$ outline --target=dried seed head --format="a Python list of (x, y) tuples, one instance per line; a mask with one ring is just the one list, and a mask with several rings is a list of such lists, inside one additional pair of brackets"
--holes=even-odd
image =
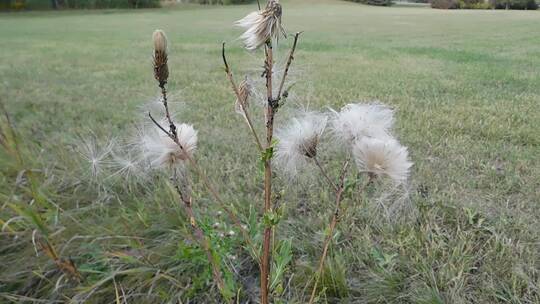
[(167, 61), (167, 40), (166, 36), (164, 32), (160, 30), (156, 30), (153, 34), (154, 50), (154, 76), (156, 80), (160, 83), (160, 86), (163, 86), (167, 81), (169, 75)]
[(279, 39), (280, 32), (285, 36), (285, 32), (281, 24), (282, 8), (278, 0), (269, 0), (265, 9), (257, 12), (252, 12), (242, 19), (236, 22), (234, 24), (247, 30), (240, 37), (244, 42), (246, 49), (251, 50), (257, 49), (268, 41), (269, 41), (273, 38)]
[(314, 136), (310, 138), (306, 140), (306, 141), (301, 148), (302, 151), (304, 155), (305, 156), (309, 158), (314, 158), (317, 154), (317, 146), (319, 142), (319, 136)]
[(276, 153), (274, 159), (278, 168), (293, 176), (297, 173), (298, 169), (306, 165), (309, 158), (314, 158), (317, 154), (317, 147), (319, 143), (326, 126), (327, 120), (327, 116), (319, 113), (305, 113), (298, 118), (294, 118), (289, 125), (282, 129), (277, 129), (276, 136), (279, 140)]
[(245, 117), (245, 115), (244, 110), (248, 111), (249, 105), (249, 98), (252, 92), (252, 86), (247, 77), (240, 83), (238, 89), (241, 100), (237, 98), (235, 102), (235, 112)]

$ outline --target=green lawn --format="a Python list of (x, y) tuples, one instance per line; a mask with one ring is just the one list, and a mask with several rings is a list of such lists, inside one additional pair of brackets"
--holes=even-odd
[[(339, 225), (323, 284), (322, 303), (540, 303), (540, 34), (540, 11), (436, 10), (425, 7), (370, 7), (347, 2), (319, 0), (315, 1), (283, 1), (283, 24), (289, 33), (303, 30), (290, 77), (295, 82), (287, 107), (279, 112), (278, 126), (298, 108), (321, 110), (355, 101), (379, 100), (397, 109), (396, 133), (409, 150), (414, 164), (408, 194), (384, 196), (375, 190), (368, 196), (346, 200), (347, 211)], [(170, 43), (170, 89), (173, 109), (181, 120), (191, 123), (200, 131), (197, 158), (227, 201), (234, 205), (245, 222), (259, 212), (262, 201), (262, 182), (256, 150), (240, 116), (234, 114), (234, 99), (221, 64), (220, 42), (227, 41), (229, 61), (238, 80), (245, 72), (258, 81), (262, 67), (261, 53), (246, 53), (237, 39), (241, 32), (231, 24), (253, 9), (253, 5), (218, 7), (188, 5), (165, 10), (41, 12), (0, 14), (0, 98), (16, 127), (22, 164), (3, 150), (0, 157), (0, 303), (20, 303), (34, 299), (64, 302), (114, 303), (118, 295), (130, 303), (207, 303), (220, 302), (203, 253), (190, 240), (189, 225), (164, 176), (153, 175), (143, 180), (107, 178), (107, 169), (94, 178), (80, 152), (82, 143), (102, 145), (111, 137), (119, 144), (133, 141), (137, 125), (144, 121), (149, 102), (160, 96), (152, 74), (152, 31), (159, 27), (167, 32)], [(275, 190), (282, 191), (285, 214), (276, 234), (276, 242), (291, 239), (293, 257), (274, 293), (276, 303), (304, 303), (322, 244), (325, 226), (332, 211), (332, 194), (317, 177), (292, 182), (278, 175)], [(229, 231), (229, 222), (194, 176), (195, 207), (217, 247), (230, 281), (244, 302), (257, 297), (258, 270), (238, 237), (220, 238), (219, 233)], [(42, 250), (37, 258), (33, 243), (47, 235), (62, 257), (71, 257), (85, 279), (79, 284), (68, 281)], [(282, 64), (292, 40), (279, 40), (277, 64)], [(339, 161), (325, 153), (325, 164), (337, 174)], [(255, 240), (261, 237), (252, 223)], [(41, 218), (30, 220), (29, 211)], [(210, 227), (217, 220), (221, 228)]]

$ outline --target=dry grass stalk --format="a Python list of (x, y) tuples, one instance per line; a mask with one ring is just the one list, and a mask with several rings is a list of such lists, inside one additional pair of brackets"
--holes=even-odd
[(72, 260), (59, 257), (59, 256), (53, 246), (49, 241), (45, 239), (44, 241), (39, 241), (39, 246), (47, 256), (53, 260), (56, 265), (58, 269), (68, 276), (68, 277), (77, 282), (82, 282), (82, 277), (76, 266)]

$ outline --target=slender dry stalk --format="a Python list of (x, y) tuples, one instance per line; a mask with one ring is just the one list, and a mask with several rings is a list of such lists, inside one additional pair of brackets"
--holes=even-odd
[(210, 244), (208, 240), (205, 236), (203, 231), (198, 225), (193, 211), (192, 204), (192, 197), (188, 195), (183, 192), (180, 186), (176, 169), (173, 169), (173, 180), (174, 186), (176, 190), (179, 195), (189, 219), (190, 225), (193, 231), (192, 232), (202, 248), (205, 252), (210, 263), (212, 268), (213, 276), (214, 280), (218, 286), (218, 288), (222, 291), (226, 288), (223, 280), (221, 271), (219, 266), (216, 262), (213, 256), (212, 251)]
[(248, 111), (246, 107), (246, 103), (247, 95), (242, 96), (239, 89), (234, 80), (232, 72), (228, 64), (225, 53), (225, 42), (222, 45), (222, 57), (225, 67), (225, 71), (230, 82), (234, 92), (240, 104), (242, 110), (245, 116), (247, 124), (255, 139), (258, 148), (260, 152), (264, 151), (263, 147), (257, 133), (254, 128)]
[(333, 232), (336, 226), (338, 221), (341, 208), (342, 194), (345, 188), (344, 183), (345, 177), (349, 163), (349, 160), (346, 160), (343, 166), (338, 185), (334, 184), (328, 176), (323, 168), (318, 161), (316, 162), (321, 171), (331, 185), (336, 191), (335, 209), (331, 219), (330, 224), (328, 228), (326, 237), (324, 242), (323, 249), (318, 269), (316, 273), (315, 281), (314, 285), (309, 302), (311, 304), (315, 300), (315, 295), (319, 280), (323, 270), (325, 260), (331, 240), (333, 236)]
[(284, 84), (285, 84), (286, 77), (288, 73), (290, 66), (291, 65), (294, 58), (294, 52), (295, 52), (299, 36), (302, 32), (297, 32), (294, 37), (294, 40), (293, 45), (288, 55), (288, 57), (284, 72), (284, 74), (281, 80), (278, 91), (277, 96), (278, 101), (280, 101), (282, 97)]
[(313, 159), (317, 167), (320, 169), (321, 173), (326, 180), (329, 184), (336, 192), (336, 194), (339, 190), (339, 186), (334, 183), (324, 168), (320, 163), (317, 157), (313, 157)]
[[(350, 161), (347, 159), (344, 164), (342, 170), (339, 180), (339, 182), (337, 185), (331, 181), (323, 167), (322, 167), (318, 161), (316, 161), (317, 165), (320, 169), (322, 173), (328, 180), (330, 184), (336, 191), (335, 208), (327, 230), (327, 234), (324, 241), (323, 245), (323, 249), (319, 263), (318, 269), (315, 275), (315, 280), (313, 288), (310, 297), (309, 304), (314, 303), (316, 295), (316, 291), (318, 286), (318, 283), (323, 273), (325, 260), (329, 249), (335, 228), (337, 226), (341, 213), (341, 209), (342, 195), (345, 188), (344, 182), (349, 163)], [(370, 174), (367, 182), (360, 188), (358, 193), (361, 194), (365, 189), (372, 181), (372, 178)]]

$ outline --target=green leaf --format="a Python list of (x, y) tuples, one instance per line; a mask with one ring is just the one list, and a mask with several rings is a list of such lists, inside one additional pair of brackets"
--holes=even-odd
[(272, 268), (271, 275), (271, 280), (270, 289), (274, 291), (277, 294), (281, 294), (283, 291), (283, 279), (284, 275), (288, 268), (288, 266), (292, 259), (292, 241), (289, 239), (280, 242), (278, 253), (274, 255), (274, 264)]

